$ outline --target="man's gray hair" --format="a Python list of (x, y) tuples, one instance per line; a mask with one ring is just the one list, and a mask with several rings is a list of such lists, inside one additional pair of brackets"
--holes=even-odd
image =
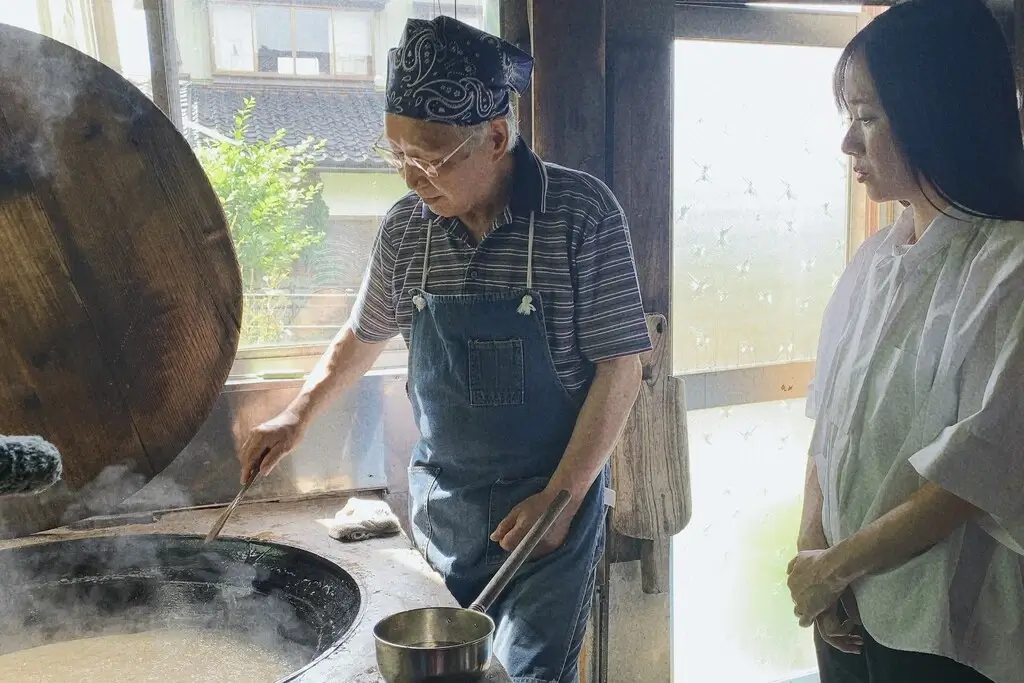
[[(518, 102), (518, 97), (514, 97), (510, 99), (510, 110), (503, 118), (506, 120), (508, 129), (508, 139), (506, 152), (510, 153), (518, 143), (519, 139)], [(487, 137), (490, 127), (490, 122), (484, 122), (470, 128), (469, 136), (473, 141), (471, 144), (475, 145), (483, 142)]]

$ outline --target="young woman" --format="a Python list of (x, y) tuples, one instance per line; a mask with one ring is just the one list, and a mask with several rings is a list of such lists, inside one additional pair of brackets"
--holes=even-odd
[(980, 0), (912, 0), (894, 6), (865, 28), (845, 49), (835, 72), (835, 95), (851, 122), (842, 148), (874, 201), (899, 200), (907, 207), (895, 224), (866, 240), (843, 275), (825, 314), (808, 410), (815, 419), (798, 552), (789, 567), (789, 585), (801, 625), (814, 627), (822, 683), (1019, 683), (1024, 680), (1024, 221), (1024, 154), (1012, 65), (999, 25)]

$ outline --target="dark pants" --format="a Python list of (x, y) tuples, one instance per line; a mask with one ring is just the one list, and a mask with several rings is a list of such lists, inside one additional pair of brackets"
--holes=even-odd
[(947, 658), (934, 655), (895, 650), (882, 646), (862, 628), (863, 644), (860, 654), (848, 654), (835, 649), (823, 641), (815, 628), (814, 636), (821, 683), (928, 683), (992, 683), (992, 681), (972, 669)]

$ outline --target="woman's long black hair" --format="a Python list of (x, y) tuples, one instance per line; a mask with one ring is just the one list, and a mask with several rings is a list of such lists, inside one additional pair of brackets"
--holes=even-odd
[(888, 9), (864, 28), (844, 49), (834, 73), (834, 92), (838, 107), (847, 113), (846, 76), (850, 61), (862, 54), (898, 146), (915, 177), (926, 180), (944, 200), (961, 211), (977, 216), (1024, 221), (1024, 150), (1014, 73), (1008, 47), (995, 17), (980, 0), (907, 0)]

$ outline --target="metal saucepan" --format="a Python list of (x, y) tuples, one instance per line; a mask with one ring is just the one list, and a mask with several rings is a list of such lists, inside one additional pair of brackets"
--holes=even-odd
[(563, 490), (554, 499), (542, 517), (538, 519), (519, 545), (515, 548), (475, 601), (467, 608), (432, 607), (400, 612), (378, 622), (373, 631), (379, 672), (387, 683), (467, 683), (480, 680), (490, 665), (495, 623), (485, 612), (507, 585), (569, 503), (571, 495)]

